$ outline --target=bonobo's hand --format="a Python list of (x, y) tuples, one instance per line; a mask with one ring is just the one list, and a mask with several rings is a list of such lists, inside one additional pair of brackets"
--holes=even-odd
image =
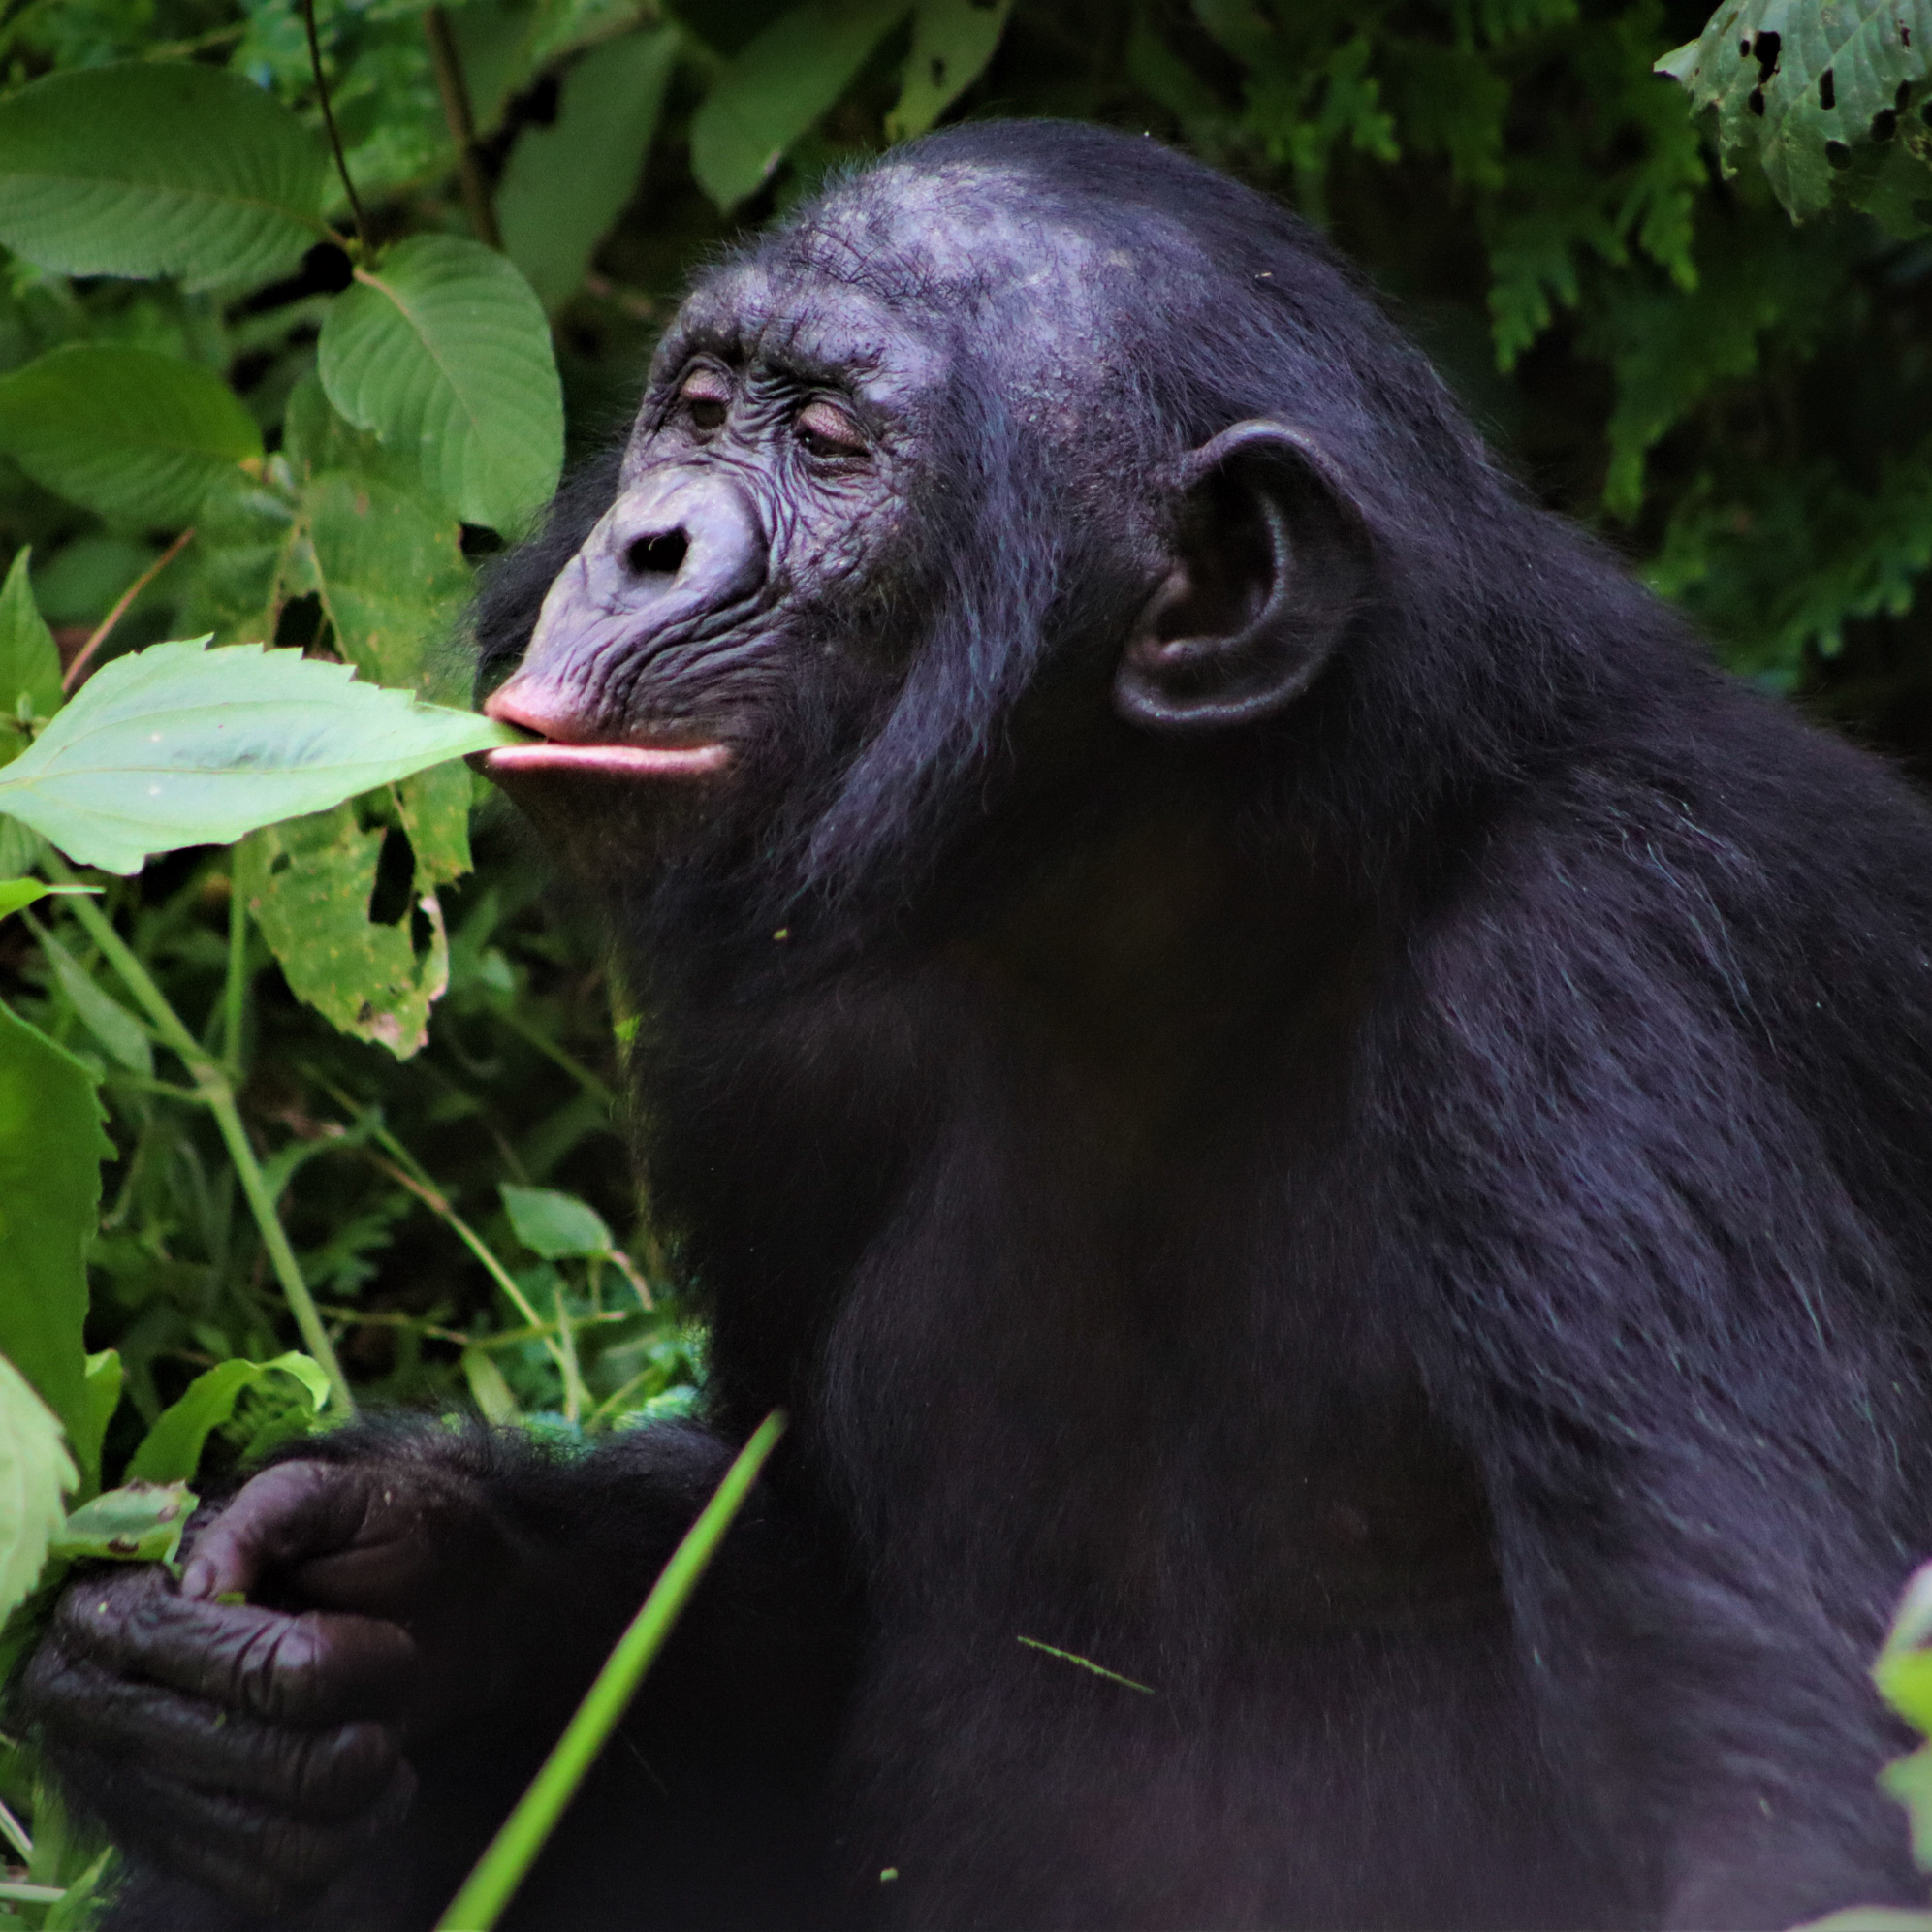
[[(364, 1464), (291, 1461), (258, 1475), (195, 1537), (178, 1591), (159, 1568), (95, 1574), (69, 1587), (21, 1687), (25, 1713), (40, 1724), (56, 1769), (120, 1841), (256, 1909), (269, 1910), (325, 1883), (405, 1813), (416, 1783), (401, 1752), (459, 1717), (484, 1708), (517, 1661), (510, 1653), (519, 1559), (477, 1484), (457, 1473), (397, 1457)], [(216, 1600), (239, 1591), (250, 1602)]]

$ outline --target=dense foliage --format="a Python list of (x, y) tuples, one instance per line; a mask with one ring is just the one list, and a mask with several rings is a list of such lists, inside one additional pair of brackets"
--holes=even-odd
[[(460, 705), (459, 615), (475, 565), (528, 525), (564, 459), (613, 433), (689, 264), (839, 164), (960, 113), (1066, 114), (1150, 131), (1283, 194), (1364, 263), (1533, 490), (1587, 521), (1704, 624), (1729, 661), (1921, 763), (1932, 757), (1932, 629), (1919, 586), (1932, 554), (1932, 8), (1750, 0), (1707, 18), (1698, 0), (316, 0), (312, 28), (295, 0), (16, 0), (0, 16), (0, 1611), (21, 1599), (1, 1669), (68, 1557), (171, 1548), (182, 1492), (89, 1501), (105, 1482), (207, 1480), (358, 1400), (466, 1408), (574, 1437), (687, 1404), (703, 1352), (629, 1188), (616, 1098), (626, 1018), (587, 921), (556, 897), (493, 803), (469, 826), (473, 780), (413, 710), (392, 768), (264, 776), (325, 700), (259, 655), (125, 654), (167, 637), (301, 646), (382, 684)], [(98, 1861), (14, 1745), (0, 1747), (0, 1823), (23, 1866), (0, 1889), (0, 1923), (80, 1923)], [(98, 724), (138, 675), (187, 735), (204, 787), (247, 766), (239, 804), (187, 787), (171, 821), (129, 789), (139, 759)], [(83, 809), (48, 776), (84, 704), (104, 787)], [(258, 703), (258, 730), (212, 716)]]

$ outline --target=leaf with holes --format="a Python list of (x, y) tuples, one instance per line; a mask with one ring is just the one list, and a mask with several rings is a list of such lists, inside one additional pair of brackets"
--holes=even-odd
[(890, 141), (908, 140), (930, 129), (949, 105), (983, 72), (998, 47), (1011, 9), (1011, 0), (916, 0), (911, 45), (903, 71), (900, 100), (886, 117), (885, 130)]
[(333, 303), (321, 331), (318, 369), (329, 399), (349, 423), (375, 433), (387, 447), (413, 452), (425, 481), (462, 521), (506, 532), (520, 530), (554, 492), (562, 459), (561, 393), (545, 315), (534, 292), (509, 261), (473, 241), (424, 235), (397, 245)]
[(236, 886), (281, 966), (291, 989), (342, 1031), (384, 1046), (401, 1060), (425, 1044), (429, 1008), (448, 983), (448, 949), (437, 902), (428, 894), (418, 902), (430, 927), (428, 953), (418, 960), (407, 914), (395, 925), (377, 924), (369, 917), (384, 832), (362, 827), (352, 807), (333, 809), (257, 832), (237, 854)]
[(20, 758), (0, 769), (0, 810), (21, 819), (79, 862), (122, 873), (136, 871), (149, 855), (193, 844), (229, 842), (259, 827), (321, 808), (445, 761), (520, 740), (519, 734), (475, 714), (420, 703), (412, 695), (355, 681), (350, 668), (249, 645), (206, 649), (201, 642), (163, 643), (111, 661), (83, 685)]
[(52, 491), (127, 528), (174, 527), (189, 524), (210, 488), (235, 476), (238, 463), (261, 456), (258, 425), (225, 383), (201, 365), (142, 348), (70, 343), (0, 378), (0, 447), (31, 477)]
[(907, 0), (810, 0), (786, 12), (754, 37), (723, 71), (689, 124), (691, 166), (698, 182), (720, 209), (728, 212), (763, 185), (790, 146), (833, 106), (878, 44), (908, 11)]
[(191, 288), (260, 283), (288, 271), (307, 248), (328, 237), (321, 213), (327, 160), (316, 140), (294, 114), (242, 76), (206, 65), (143, 61), (52, 74), (0, 101), (0, 241), (42, 268), (77, 275), (180, 276)]
[[(1664, 55), (1655, 66), (1686, 86), (1695, 110), (1716, 109), (1722, 164), (1727, 175), (1755, 153), (1784, 207), (1797, 220), (1821, 212), (1838, 196), (1863, 205), (1878, 168), (1896, 150), (1921, 165), (1932, 152), (1932, 134), (1920, 114), (1932, 72), (1932, 0), (1746, 0), (1719, 8), (1697, 41)], [(1932, 196), (1932, 171), (1921, 192)]]
[(578, 290), (595, 250), (636, 191), (681, 37), (678, 28), (666, 26), (652, 32), (627, 35), (590, 51), (569, 70), (561, 82), (554, 124), (525, 128), (513, 149), (495, 199), (506, 252), (529, 280), (547, 308), (554, 309)]
[(342, 655), (369, 681), (428, 695), (438, 687), (438, 665), (432, 660), (431, 644), (448, 635), (471, 587), (470, 571), (461, 558), (457, 523), (440, 519), (418, 499), (373, 479), (337, 473), (319, 477), (303, 491), (302, 506), (316, 587)]

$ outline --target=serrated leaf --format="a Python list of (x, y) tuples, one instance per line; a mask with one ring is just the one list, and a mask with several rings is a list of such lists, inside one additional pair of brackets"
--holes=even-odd
[(669, 25), (653, 32), (628, 35), (591, 50), (565, 75), (559, 89), (557, 114), (550, 127), (531, 126), (517, 140), (497, 191), (496, 211), (506, 251), (549, 309), (555, 309), (578, 289), (600, 241), (618, 218), (637, 187), (682, 36)]
[(181, 1481), (134, 1480), (97, 1497), (65, 1518), (53, 1540), (51, 1554), (62, 1559), (172, 1563), (187, 1525), (201, 1499)]
[(342, 654), (369, 681), (428, 695), (442, 683), (430, 646), (448, 635), (472, 585), (455, 522), (439, 520), (418, 500), (375, 480), (337, 473), (319, 477), (303, 492), (302, 509), (318, 592)]
[(50, 718), (62, 703), (60, 651), (36, 603), (29, 575), (31, 549), (24, 546), (16, 554), (0, 588), (0, 713), (9, 718), (16, 716), (21, 696), (29, 700), (36, 718)]
[(205, 65), (143, 61), (56, 73), (0, 101), (0, 241), (42, 268), (77, 275), (179, 276), (192, 288), (263, 282), (287, 271), (327, 232), (321, 219), (327, 158), (297, 116), (240, 75)]
[(234, 475), (238, 463), (262, 455), (258, 425), (225, 383), (203, 366), (143, 348), (69, 343), (0, 378), (0, 445), (33, 479), (65, 498), (126, 527), (177, 527), (190, 523), (209, 487)]
[(790, 146), (835, 104), (878, 44), (908, 11), (907, 0), (806, 0), (757, 34), (724, 69), (690, 123), (691, 167), (700, 185), (721, 210), (728, 213), (767, 180)]
[(414, 452), (427, 484), (465, 522), (508, 532), (521, 529), (554, 492), (563, 458), (561, 393), (542, 304), (511, 262), (475, 242), (427, 235), (400, 243), (336, 300), (322, 325), (319, 370), (331, 402), (350, 423), (375, 433), (388, 447)]
[(903, 72), (899, 102), (884, 119), (887, 138), (898, 143), (930, 130), (948, 106), (978, 78), (998, 48), (1013, 0), (916, 0), (911, 44)]
[(0, 770), (0, 809), (26, 822), (80, 863), (131, 873), (150, 855), (191, 844), (230, 842), (265, 824), (332, 807), (348, 797), (453, 758), (516, 741), (516, 734), (475, 714), (422, 704), (409, 695), (355, 681), (349, 667), (246, 645), (206, 649), (200, 642), (173, 642), (115, 659), (85, 683), (23, 756)]
[(161, 1413), (129, 1459), (127, 1478), (154, 1484), (185, 1481), (196, 1475), (207, 1436), (230, 1421), (245, 1393), (270, 1385), (279, 1378), (293, 1378), (304, 1394), (311, 1412), (319, 1414), (330, 1397), (327, 1377), (310, 1357), (294, 1351), (264, 1363), (231, 1357), (199, 1375), (179, 1398)]
[(247, 840), (237, 855), (236, 887), (278, 961), (292, 991), (339, 1029), (407, 1059), (425, 1043), (429, 1009), (448, 984), (448, 949), (435, 900), (428, 895), (420, 903), (431, 925), (430, 951), (419, 961), (406, 918), (394, 925), (375, 924), (368, 918), (384, 833), (362, 827), (352, 808), (342, 808), (266, 828)]
[(111, 1154), (93, 1077), (79, 1061), (4, 1006), (0, 1006), (0, 1351), (29, 1379), (74, 1440), (81, 1439), (91, 1408), (85, 1392), (87, 1355), (81, 1336), (88, 1296), (82, 1256), (97, 1225), (101, 1158)]
[(612, 1253), (614, 1245), (608, 1226), (594, 1210), (578, 1198), (557, 1190), (502, 1184), (498, 1189), (519, 1242), (544, 1259), (603, 1256)]
[(79, 1476), (62, 1440), (59, 1422), (16, 1367), (0, 1355), (0, 1623), (33, 1591), (55, 1535), (64, 1521), (63, 1493), (78, 1484)]
[(1722, 162), (1726, 174), (1755, 152), (1781, 203), (1796, 220), (1820, 212), (1833, 201), (1835, 179), (1874, 158), (1876, 148), (1903, 141), (1922, 155), (1932, 149), (1926, 129), (1904, 118), (1932, 68), (1932, 0), (1746, 0), (1718, 10), (1697, 41), (1664, 55), (1655, 66), (1687, 87), (1694, 110), (1717, 109)]

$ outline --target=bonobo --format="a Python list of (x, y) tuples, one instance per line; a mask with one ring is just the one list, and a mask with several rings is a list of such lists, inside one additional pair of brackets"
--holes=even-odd
[(565, 864), (602, 894), (647, 1018), (634, 1060), (642, 1174), (714, 1338), (705, 1425), (648, 1427), (570, 1459), (504, 1434), (393, 1418), (326, 1437), (252, 1479), (197, 1540), (182, 1584), (132, 1570), (70, 1591), (24, 1693), (64, 1778), (135, 1855), (119, 1927), (428, 1925), (742, 1440), (779, 1404), (792, 1432), (519, 1911), (529, 1927), (1777, 1927), (1854, 1902), (1920, 1899), (1901, 1814), (1873, 1782), (1900, 1747), (1864, 1670), (1932, 1524), (1932, 815), (1888, 771), (1719, 674), (1676, 618), (1504, 477), (1427, 364), (1301, 222), (1149, 140), (1033, 123), (955, 129), (852, 174), (703, 276), (664, 339), (622, 458), (567, 489), (546, 532), (493, 574), (474, 618), (489, 710), (538, 735), (489, 762)]

